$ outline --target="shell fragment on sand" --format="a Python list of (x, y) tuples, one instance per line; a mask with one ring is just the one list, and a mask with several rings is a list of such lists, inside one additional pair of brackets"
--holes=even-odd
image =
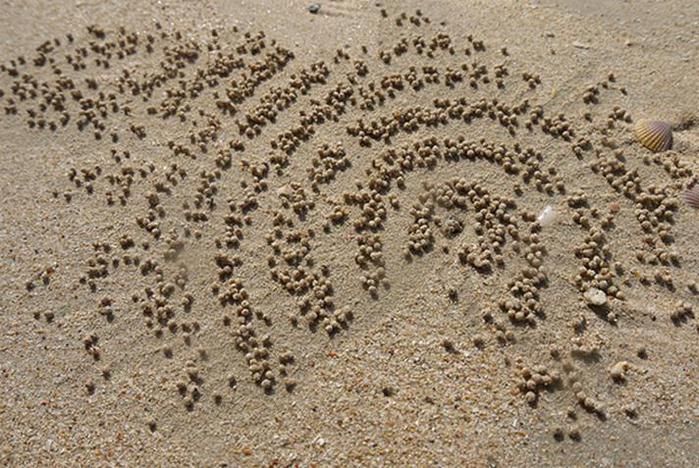
[(542, 210), (537, 217), (538, 224), (542, 227), (546, 227), (552, 224), (556, 217), (556, 213), (552, 206), (546, 205)]
[(639, 142), (644, 146), (654, 152), (659, 152), (669, 150), (672, 146), (673, 141), (672, 128), (671, 124), (662, 121), (640, 120), (634, 125), (634, 133)]
[(691, 188), (686, 190), (683, 195), (683, 198), (686, 204), (695, 209), (699, 209), (699, 183)]

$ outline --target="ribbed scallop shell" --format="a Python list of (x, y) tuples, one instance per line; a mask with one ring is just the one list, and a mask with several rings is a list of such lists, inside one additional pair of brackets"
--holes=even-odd
[(683, 198), (687, 205), (695, 209), (699, 209), (699, 184), (692, 187), (684, 192)]
[(660, 121), (639, 120), (634, 127), (634, 134), (642, 145), (654, 152), (666, 151), (672, 147), (673, 138), (671, 125), (669, 123)]

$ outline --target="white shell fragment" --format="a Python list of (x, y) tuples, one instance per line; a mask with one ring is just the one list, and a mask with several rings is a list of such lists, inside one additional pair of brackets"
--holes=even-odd
[(541, 227), (545, 227), (550, 225), (555, 221), (556, 213), (552, 206), (546, 205), (537, 217), (537, 222)]

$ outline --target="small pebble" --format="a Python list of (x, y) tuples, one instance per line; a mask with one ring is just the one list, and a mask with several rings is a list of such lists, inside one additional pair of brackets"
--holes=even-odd
[(605, 292), (599, 289), (595, 288), (591, 288), (584, 292), (584, 297), (589, 305), (600, 306), (607, 304), (607, 296)]

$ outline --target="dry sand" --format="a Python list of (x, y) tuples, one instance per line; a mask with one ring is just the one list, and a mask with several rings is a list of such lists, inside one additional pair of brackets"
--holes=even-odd
[[(699, 170), (698, 84), (699, 12), (695, 0), (638, 1), (323, 1), (314, 15), (305, 1), (58, 2), (4, 1), (0, 31), (0, 163), (0, 360), (4, 393), (0, 406), (0, 462), (4, 465), (240, 465), (683, 466), (699, 466), (698, 213), (682, 201)], [(679, 123), (671, 150), (654, 154), (636, 142), (632, 126), (643, 117)]]

